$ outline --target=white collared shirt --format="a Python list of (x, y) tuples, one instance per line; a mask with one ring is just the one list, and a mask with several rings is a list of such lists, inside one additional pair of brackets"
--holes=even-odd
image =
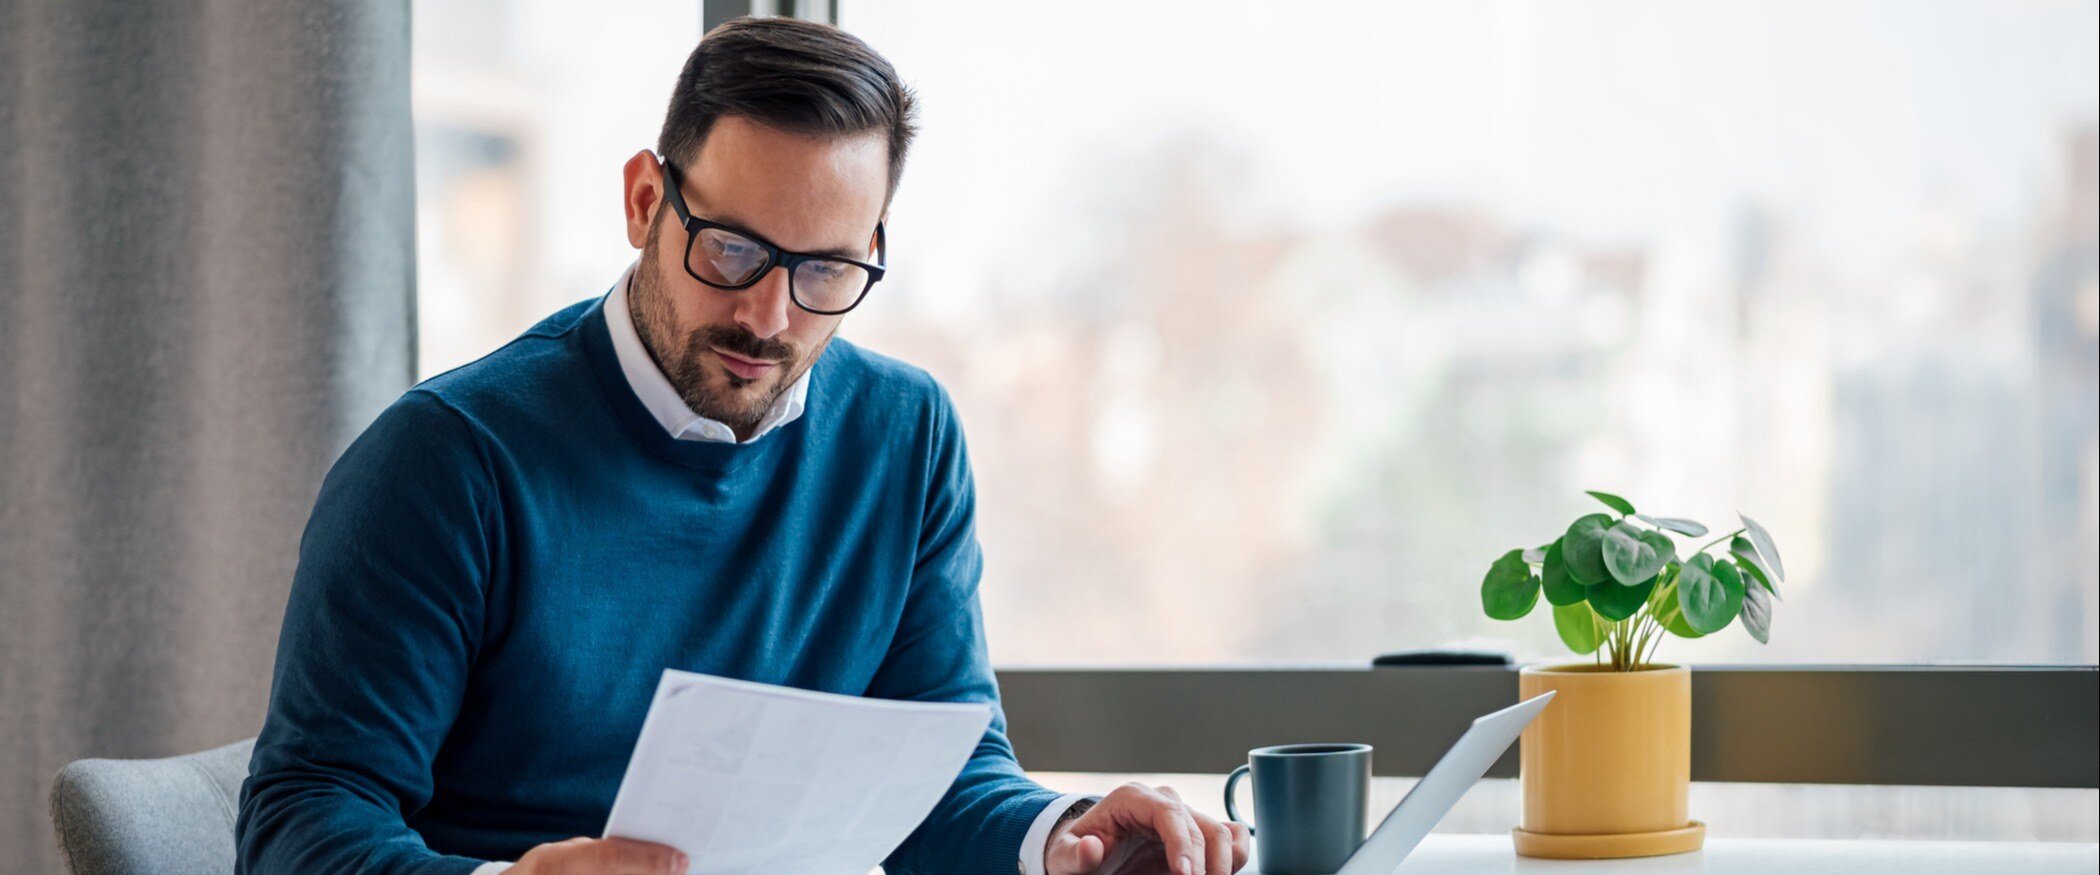
[[(734, 432), (725, 424), (693, 412), (655, 362), (639, 338), (628, 302), (628, 291), (636, 264), (630, 265), (604, 301), (603, 310), (618, 363), (632, 390), (654, 417), (673, 438), (684, 440), (736, 443)], [(1047, 839), (1058, 818), (1085, 795), (1065, 794), (1044, 808), (1025, 833), (1018, 860), (1021, 875), (1044, 875), (1044, 856)], [(800, 418), (806, 406), (810, 371), (805, 371), (773, 404), (746, 443), (754, 442), (773, 430)], [(494, 875), (511, 867), (510, 862), (490, 862), (476, 868), (471, 875)]]

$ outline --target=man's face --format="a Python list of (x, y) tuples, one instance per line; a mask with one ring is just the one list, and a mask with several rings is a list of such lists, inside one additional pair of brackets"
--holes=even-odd
[[(815, 362), (844, 316), (810, 314), (791, 301), (788, 271), (775, 267), (751, 287), (729, 292), (700, 283), (683, 266), (688, 235), (663, 197), (660, 164), (645, 150), (626, 163), (626, 212), (630, 242), (643, 250), (631, 287), (631, 309), (639, 334), (664, 373), (694, 413), (726, 423), (745, 439), (777, 398)], [(679, 166), (685, 202), (693, 216), (750, 230), (786, 250), (809, 253), (838, 252), (873, 262), (874, 232), (887, 195), (887, 144), (879, 132), (827, 140), (782, 132), (734, 115), (716, 121), (696, 158)]]

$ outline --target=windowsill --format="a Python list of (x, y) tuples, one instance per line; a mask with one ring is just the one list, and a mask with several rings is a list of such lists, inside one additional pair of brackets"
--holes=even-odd
[[(1690, 790), (1691, 815), (1708, 825), (1710, 839), (1957, 841), (2003, 843), (2092, 843), (2100, 840), (2100, 790), (1979, 787), (1942, 787), (1694, 782)], [(1033, 779), (1060, 791), (1103, 794), (1126, 782), (1173, 786), (1195, 810), (1222, 820), (1223, 774), (1123, 774), (1030, 772)], [(1520, 784), (1516, 779), (1482, 779), (1437, 826), (1438, 834), (1506, 834), (1521, 818)], [(1381, 815), (1399, 802), (1417, 779), (1380, 777), (1372, 779), (1369, 809)], [(1251, 817), (1248, 791), (1243, 786), (1239, 803), (1243, 814)]]
[[(1625, 860), (1569, 861), (1516, 857), (1507, 833), (1496, 835), (1435, 834), (1428, 837), (1406, 860), (1405, 875), (1451, 875), (1489, 871), (1516, 873), (1632, 873), (1636, 875), (1728, 875), (1781, 872), (1797, 875), (1840, 873), (1847, 875), (1968, 875), (1985, 871), (1999, 875), (2088, 875), (2100, 862), (2100, 847), (2090, 843), (1993, 842), (1708, 838), (1702, 850), (1686, 854)], [(1251, 866), (1242, 875), (1258, 875)]]

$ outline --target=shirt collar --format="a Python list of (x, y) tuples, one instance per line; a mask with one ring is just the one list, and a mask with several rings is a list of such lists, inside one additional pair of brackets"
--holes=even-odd
[[(605, 318), (619, 367), (639, 400), (670, 435), (675, 439), (731, 443), (736, 442), (733, 430), (724, 423), (693, 412), (654, 361), (639, 337), (628, 302), (628, 291), (637, 262), (629, 265), (609, 294), (604, 305)], [(805, 371), (776, 399), (746, 443), (750, 443), (800, 417), (805, 409), (811, 371)]]

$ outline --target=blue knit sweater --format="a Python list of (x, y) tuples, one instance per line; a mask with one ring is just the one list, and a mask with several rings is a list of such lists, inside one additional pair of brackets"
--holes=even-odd
[(815, 365), (805, 415), (750, 445), (673, 440), (637, 400), (619, 369), (598, 300), (562, 310), (490, 356), (419, 385), (383, 412), (328, 473), (305, 531), (279, 643), (270, 704), (242, 790), (237, 829), (241, 873), (468, 873), (485, 859), (513, 859), (539, 843), (601, 833), (653, 691), (664, 667), (879, 699), (993, 702), (995, 720), (945, 799), (886, 863), (889, 873), (1013, 873), (1024, 831), (1056, 794), (1026, 780), (1012, 756), (987, 655), (977, 594), (982, 559), (973, 529), (973, 488), (960, 429), (945, 393), (922, 371), (834, 339)]

